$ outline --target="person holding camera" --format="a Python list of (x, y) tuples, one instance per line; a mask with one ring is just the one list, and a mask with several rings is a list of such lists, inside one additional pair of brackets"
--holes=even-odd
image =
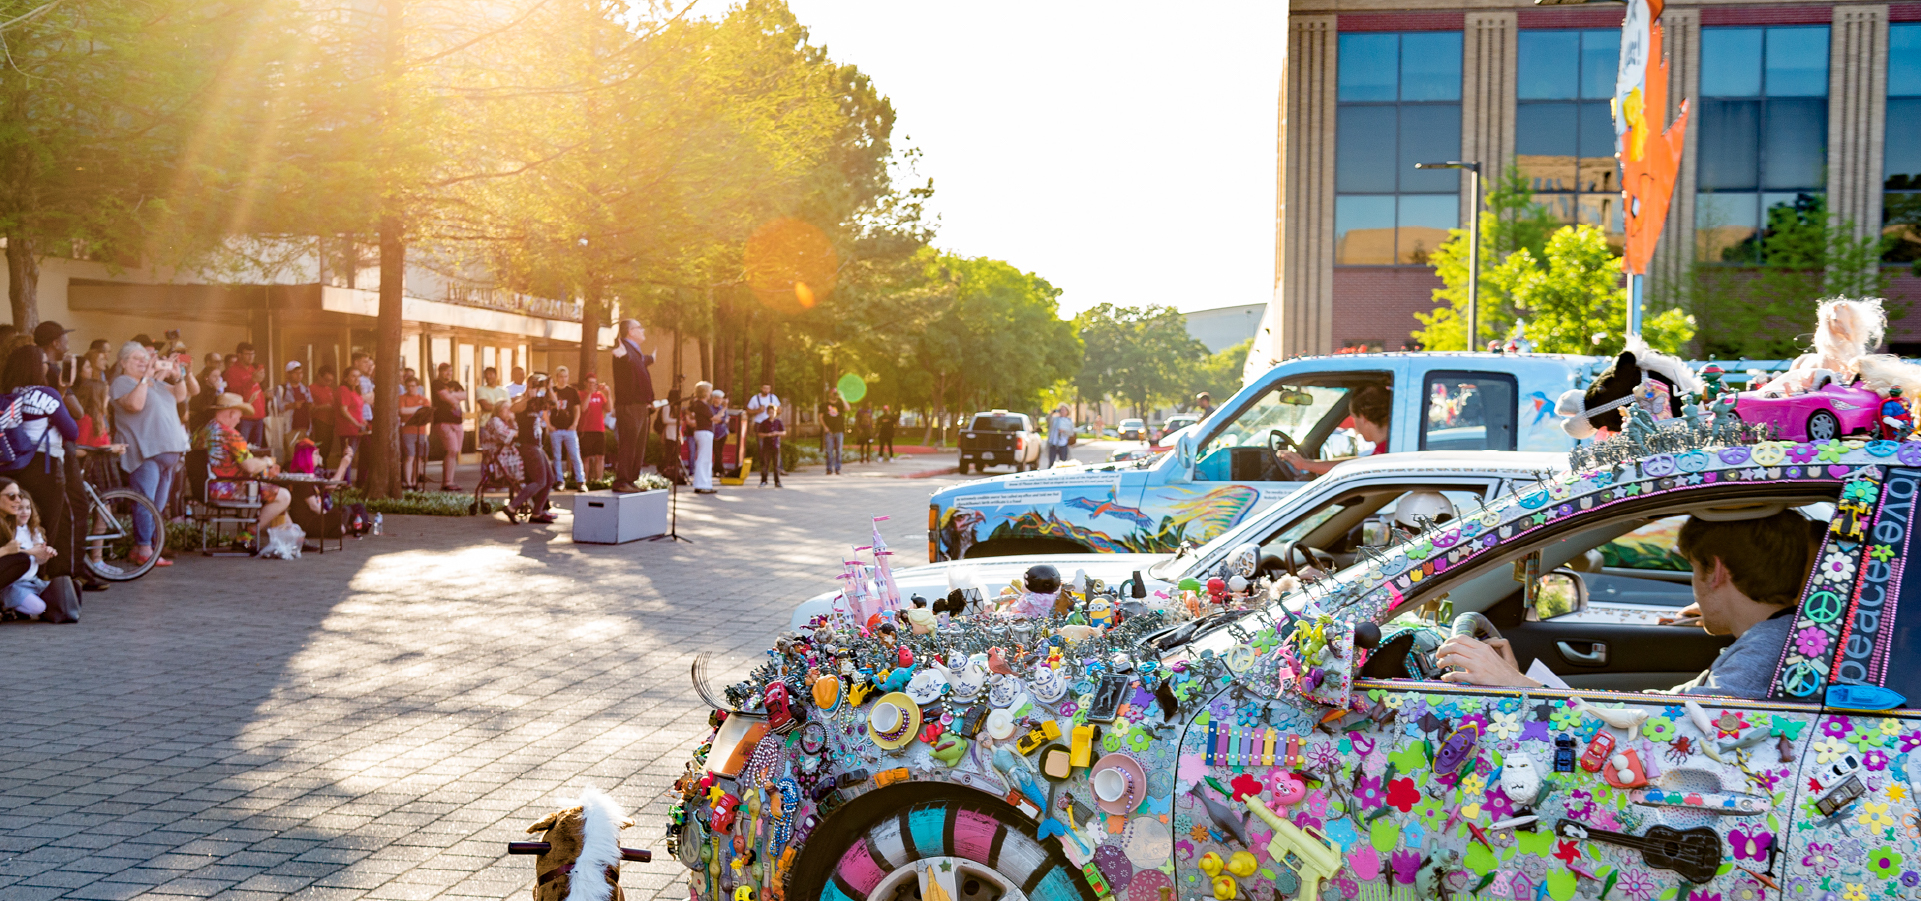
[[(190, 369), (183, 369), (175, 360), (157, 359), (153, 351), (137, 341), (129, 341), (119, 349), (117, 367), (120, 373), (109, 386), (109, 397), (114, 409), (114, 431), (116, 442), (127, 447), (119, 462), (131, 485), (164, 511), (171, 499), (173, 479), (189, 446), (189, 438), (179, 414), (179, 403), (198, 392), (199, 386)], [(134, 519), (135, 541), (133, 561), (141, 564), (152, 555), (157, 523), (141, 509), (136, 509)], [(172, 566), (171, 561), (161, 558), (156, 566)]]

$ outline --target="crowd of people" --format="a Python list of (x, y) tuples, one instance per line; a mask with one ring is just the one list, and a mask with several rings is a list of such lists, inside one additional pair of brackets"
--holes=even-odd
[[(319, 486), (365, 485), (361, 442), (373, 432), (375, 363), (370, 353), (354, 352), (343, 369), (289, 360), (271, 375), (252, 343), (195, 357), (177, 331), (74, 346), (71, 329), (49, 320), (26, 332), (0, 323), (0, 415), (17, 413), (17, 427), (0, 416), (0, 539), (0, 611), (33, 616), (48, 585), (64, 578), (77, 590), (104, 591), (109, 585), (81, 561), (89, 506), (84, 489), (129, 487), (153, 502), (161, 517), (134, 510), (132, 562), (167, 567), (161, 532), (185, 511), (183, 468), (192, 452), (206, 454), (206, 499), (244, 501), (256, 516), (239, 540), (255, 553), (284, 515), (309, 536), (327, 535), (333, 504), (327, 491), (303, 486), (307, 475)], [(426, 378), (404, 367), (397, 410), (401, 480), (408, 489), (464, 492), (459, 475), (467, 414), (472, 413), (484, 470), (511, 482), (509, 510), (551, 523), (550, 492), (585, 489), (611, 475), (615, 492), (637, 491), (643, 467), (683, 479), (701, 494), (713, 494), (726, 467), (758, 469), (761, 485), (782, 486), (782, 445), (792, 434), (784, 405), (769, 383), (737, 407), (709, 382), (699, 382), (686, 397), (656, 398), (642, 324), (623, 319), (613, 351), (613, 379), (556, 366), (551, 376), (513, 365), (504, 382), (498, 368), (486, 367), (470, 391), (444, 361)], [(831, 389), (820, 409), (827, 474), (841, 475), (844, 462), (892, 459), (900, 414), (891, 407), (849, 403)], [(656, 432), (666, 450), (646, 459)]]

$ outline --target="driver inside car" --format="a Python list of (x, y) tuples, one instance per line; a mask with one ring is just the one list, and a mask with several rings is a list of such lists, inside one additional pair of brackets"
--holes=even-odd
[[(1375, 384), (1355, 390), (1350, 400), (1349, 413), (1355, 430), (1362, 439), (1374, 445), (1373, 454), (1387, 454), (1392, 397), (1390, 389)], [(1318, 475), (1325, 474), (1344, 459), (1310, 460), (1293, 448), (1276, 451), (1277, 459), (1301, 471)]]
[[(1395, 502), (1392, 520), (1395, 541), (1406, 539), (1418, 534), (1430, 526), (1437, 526), (1454, 520), (1457, 515), (1454, 505), (1444, 493), (1431, 489), (1416, 489), (1402, 496)], [(1315, 565), (1310, 551), (1308, 564), (1301, 569), (1298, 575), (1298, 582), (1315, 582), (1325, 577), (1326, 573)], [(1358, 540), (1361, 527), (1356, 527), (1349, 540)]]
[[(1697, 624), (1711, 635), (1733, 635), (1736, 640), (1699, 676), (1670, 690), (1675, 693), (1724, 695), (1747, 698), (1765, 698), (1792, 626), (1797, 599), (1810, 570), (1818, 542), (1810, 546), (1810, 520), (1780, 503), (1741, 510), (1694, 514), (1679, 530), (1678, 549), (1692, 564), (1692, 592), (1701, 615)], [(1436, 662), (1449, 670), (1441, 678), (1449, 682), (1499, 686), (1543, 687), (1543, 683), (1522, 674), (1509, 643), (1503, 639), (1484, 641), (1465, 636), (1448, 638), (1436, 652)]]

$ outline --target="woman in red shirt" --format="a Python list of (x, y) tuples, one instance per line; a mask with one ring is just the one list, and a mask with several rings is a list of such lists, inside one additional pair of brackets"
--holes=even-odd
[(605, 417), (611, 404), (606, 388), (598, 382), (597, 374), (591, 371), (586, 373), (581, 391), (581, 412), (576, 428), (578, 432), (580, 450), (587, 468), (588, 481), (598, 481), (603, 475), (605, 448)]
[(336, 478), (345, 481), (352, 481), (355, 473), (354, 464), (366, 425), (363, 419), (364, 400), (353, 385), (352, 378), (334, 388), (334, 426), (335, 434), (343, 448), (340, 462), (337, 468)]

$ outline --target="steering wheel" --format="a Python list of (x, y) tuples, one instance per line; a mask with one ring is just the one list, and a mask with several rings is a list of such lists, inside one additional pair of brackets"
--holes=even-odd
[(1451, 635), (1475, 638), (1480, 640), (1495, 639), (1503, 639), (1500, 631), (1486, 616), (1477, 612), (1465, 612), (1458, 615), (1453, 621)]
[(1320, 568), (1323, 573), (1332, 573), (1338, 566), (1336, 559), (1328, 552), (1301, 544), (1296, 539), (1283, 542), (1279, 547), (1276, 554), (1282, 566), (1288, 574), (1298, 578), (1300, 574), (1295, 561), (1297, 554), (1311, 566)]
[(1277, 429), (1271, 429), (1266, 442), (1274, 468), (1280, 472), (1281, 478), (1268, 480), (1279, 481), (1312, 481), (1314, 474), (1301, 470), (1279, 456), (1282, 451), (1289, 450), (1300, 453), (1298, 444), (1287, 434)]

